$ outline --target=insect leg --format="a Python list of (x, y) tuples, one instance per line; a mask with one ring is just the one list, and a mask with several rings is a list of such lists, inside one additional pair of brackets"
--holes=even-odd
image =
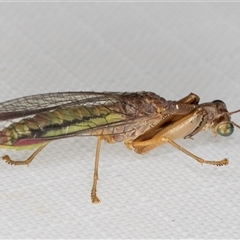
[(193, 158), (202, 164), (209, 164), (219, 166), (227, 165), (228, 163), (228, 159), (225, 158), (219, 161), (213, 161), (205, 160), (195, 155), (184, 148), (172, 140), (168, 138), (164, 137), (162, 140), (169, 143), (176, 148), (186, 154)]
[(91, 192), (91, 195), (92, 203), (96, 204), (100, 202), (100, 200), (97, 196), (97, 189), (98, 173), (99, 159), (101, 143), (102, 138), (100, 137), (98, 137), (97, 142), (96, 153), (95, 158), (94, 171), (93, 180), (93, 184)]
[[(163, 128), (150, 139), (144, 141), (139, 140), (139, 137), (130, 143), (128, 143), (128, 147), (130, 146), (134, 151), (138, 153), (143, 154), (153, 149), (166, 143), (169, 143), (176, 148), (181, 151), (190, 156), (199, 162), (203, 164), (203, 163), (215, 165), (220, 166), (228, 164), (228, 160), (225, 158), (219, 161), (208, 161), (201, 158), (193, 154), (184, 148), (177, 144), (174, 140), (181, 138), (187, 137), (191, 137), (196, 134), (203, 129), (206, 123), (207, 115), (203, 108), (198, 108), (193, 112), (182, 118), (173, 123), (170, 123)], [(142, 138), (144, 140), (144, 133)]]
[(15, 165), (27, 165), (31, 163), (31, 162), (34, 158), (48, 143), (45, 144), (41, 146), (28, 158), (24, 161), (15, 161), (11, 159), (8, 155), (3, 156), (2, 159), (8, 163), (8, 164)]
[(190, 93), (190, 94), (183, 98), (177, 101), (181, 103), (192, 104), (198, 104), (200, 100), (200, 99), (196, 94), (192, 93)]

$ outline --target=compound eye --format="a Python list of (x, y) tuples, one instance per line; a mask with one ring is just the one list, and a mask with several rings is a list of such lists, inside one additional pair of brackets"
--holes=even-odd
[(211, 102), (214, 103), (221, 103), (225, 105), (225, 103), (221, 100), (215, 100)]
[(217, 128), (217, 133), (222, 136), (226, 137), (230, 136), (233, 132), (234, 131), (234, 127), (232, 123), (224, 123), (220, 124)]

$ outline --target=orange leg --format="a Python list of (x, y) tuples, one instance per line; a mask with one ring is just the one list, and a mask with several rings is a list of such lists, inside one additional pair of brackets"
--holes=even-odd
[(101, 141), (102, 140), (101, 137), (98, 137), (97, 141), (97, 145), (95, 158), (94, 171), (93, 180), (93, 184), (91, 192), (91, 195), (92, 203), (96, 204), (100, 202), (100, 200), (97, 196), (97, 188), (98, 174), (99, 158), (100, 153)]
[(8, 163), (8, 164), (15, 165), (27, 165), (31, 163), (34, 158), (47, 144), (43, 144), (45, 145), (40, 146), (31, 156), (24, 161), (15, 161), (11, 159), (8, 155), (3, 156), (2, 159)]
[(206, 115), (202, 109), (198, 108), (193, 112), (187, 115), (173, 123), (170, 123), (163, 128), (158, 132), (150, 139), (144, 140), (144, 133), (141, 141), (140, 137), (136, 139), (130, 143), (127, 143), (127, 146), (135, 150), (135, 152), (142, 154), (147, 152), (153, 149), (166, 143), (169, 143), (176, 148), (186, 154), (190, 156), (196, 160), (201, 163), (210, 164), (220, 166), (228, 164), (228, 160), (225, 158), (219, 161), (211, 161), (205, 160), (193, 154), (184, 148), (177, 144), (174, 140), (187, 137), (191, 137), (201, 131), (205, 125), (206, 121)]
[[(184, 148), (178, 144), (174, 141), (166, 137), (161, 137), (163, 138), (153, 139), (155, 138), (146, 141), (140, 142), (134, 142), (133, 145), (134, 149), (135, 147), (135, 151), (141, 154), (142, 153), (141, 150), (145, 151), (145, 149), (151, 150), (157, 146), (161, 145), (165, 143), (169, 143), (170, 144), (174, 147), (191, 157), (196, 160), (202, 164), (209, 164), (219, 166), (228, 165), (228, 159), (225, 158), (219, 161), (205, 160), (195, 155)], [(153, 146), (155, 147), (152, 147)]]

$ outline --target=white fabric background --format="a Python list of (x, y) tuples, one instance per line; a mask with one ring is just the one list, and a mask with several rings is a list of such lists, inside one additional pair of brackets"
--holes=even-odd
[[(240, 3), (0, 3), (0, 102), (30, 94), (64, 91), (153, 91), (167, 99), (176, 100), (192, 92), (197, 93), (203, 102), (219, 99), (224, 100), (230, 111), (240, 108)], [(100, 160), (98, 194), (101, 199), (101, 205), (92, 205), (90, 197), (96, 142), (95, 138), (75, 138), (62, 140), (52, 143), (37, 156), (29, 167), (23, 166), (10, 166), (1, 161), (0, 188), (0, 238), (240, 238), (240, 157), (239, 146), (240, 132), (237, 128), (230, 138), (214, 138), (210, 131), (198, 134), (194, 141), (186, 140), (177, 141), (184, 147), (203, 158), (219, 160), (225, 157), (229, 157), (230, 165), (225, 167), (202, 166), (194, 160), (169, 145), (154, 150), (146, 155), (138, 155), (130, 151), (122, 144), (102, 145)], [(14, 158), (24, 158), (22, 152), (7, 152)], [(239, 114), (232, 117), (239, 125), (240, 121)]]

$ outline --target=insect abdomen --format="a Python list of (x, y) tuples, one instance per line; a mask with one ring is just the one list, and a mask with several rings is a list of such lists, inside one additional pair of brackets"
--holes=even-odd
[[(100, 106), (102, 107), (85, 107), (62, 109), (57, 109), (51, 112), (46, 112), (37, 114), (31, 118), (27, 118), (15, 123), (13, 123), (4, 129), (0, 133), (0, 145), (14, 146), (19, 145), (21, 140), (25, 139), (25, 144), (36, 144), (36, 139), (43, 142), (47, 140), (43, 140), (45, 139), (50, 140), (67, 134), (88, 130), (97, 126), (107, 124), (110, 122), (114, 122), (118, 121), (122, 119), (122, 115), (117, 113), (112, 113), (110, 109)], [(28, 143), (26, 141), (28, 139)]]

